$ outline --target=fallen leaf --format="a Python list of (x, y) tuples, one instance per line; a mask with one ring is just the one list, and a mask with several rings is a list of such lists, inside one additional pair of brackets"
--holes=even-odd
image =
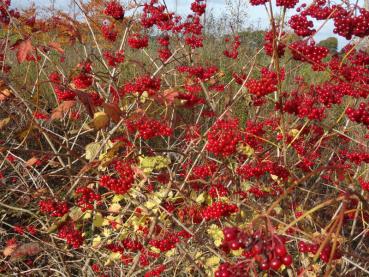
[(67, 100), (69, 101), (64, 101), (55, 109), (53, 111), (51, 115), (50, 120), (60, 119), (63, 118), (64, 114), (70, 110), (76, 103), (76, 101), (72, 100)]

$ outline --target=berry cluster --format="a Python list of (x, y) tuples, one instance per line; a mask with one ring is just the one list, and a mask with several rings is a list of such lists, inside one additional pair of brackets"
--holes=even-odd
[[(328, 19), (333, 10), (333, 7), (325, 6), (323, 5), (326, 5), (326, 0), (319, 0), (314, 2), (305, 9), (301, 14), (304, 15), (308, 15), (318, 20), (324, 20)], [(307, 7), (306, 6), (306, 4), (305, 3), (300, 6), (303, 8)], [(299, 9), (298, 12), (300, 11)]]
[(99, 201), (101, 200), (101, 196), (93, 191), (91, 188), (85, 187), (80, 187), (76, 189), (75, 192), (78, 196), (76, 200), (76, 204), (80, 207), (82, 211), (91, 210), (93, 210), (94, 206), (93, 205), (95, 201)]
[(253, 163), (248, 163), (242, 166), (237, 169), (237, 173), (242, 176), (243, 179), (248, 180), (252, 178), (256, 178), (257, 179), (261, 177), (267, 173), (277, 176), (282, 179), (287, 179), (290, 175), (287, 169), (286, 169), (282, 166), (277, 164), (277, 163), (269, 161), (265, 161), (257, 162), (257, 161)]
[[(282, 57), (284, 54), (286, 45), (279, 39), (277, 37), (276, 39), (273, 31), (269, 31), (265, 33), (264, 38), (264, 50), (268, 56), (273, 56), (274, 52), (274, 44), (275, 42), (276, 50), (277, 48), (276, 53), (279, 56), (277, 57)], [(283, 31), (280, 35), (281, 38), (286, 34)], [(276, 32), (276, 36), (278, 36), (279, 34), (278, 29)]]
[(215, 66), (204, 67), (200, 66), (178, 66), (177, 69), (179, 73), (187, 73), (189, 77), (196, 78), (200, 79), (200, 80), (204, 81), (208, 79), (214, 75), (218, 72), (218, 68)]
[(349, 118), (352, 121), (363, 124), (369, 128), (369, 111), (368, 104), (363, 102), (361, 102), (358, 109), (352, 108), (347, 108), (346, 110), (346, 114)]
[(312, 21), (307, 19), (307, 17), (303, 15), (299, 14), (301, 15), (293, 15), (289, 21), (290, 22), (288, 22), (290, 26), (298, 36), (300, 36), (305, 37), (310, 36), (316, 32), (316, 31), (317, 30), (313, 29), (314, 25)]
[(175, 248), (177, 243), (180, 241), (179, 238), (180, 237), (176, 234), (167, 233), (166, 235), (165, 233), (165, 238), (161, 239), (153, 239), (149, 241), (149, 244), (160, 250), (162, 252), (166, 252), (170, 250)]
[[(238, 48), (239, 48), (241, 44), (240, 42), (240, 38), (239, 36), (235, 36), (230, 48), (230, 49), (225, 50), (223, 53), (226, 57), (233, 59), (237, 59), (238, 55)], [(227, 42), (229, 42), (229, 39), (227, 38), (224, 40)]]
[(221, 247), (226, 251), (244, 249), (243, 256), (250, 260), (248, 262), (256, 262), (259, 266), (260, 270), (265, 271), (270, 269), (277, 270), (283, 265), (290, 267), (293, 261), (292, 257), (288, 252), (285, 245), (285, 239), (279, 236), (272, 234), (268, 235), (259, 230), (249, 234), (234, 227), (223, 228), (224, 240)]
[(159, 29), (163, 31), (167, 31), (171, 30), (174, 26), (174, 14), (172, 13), (168, 13), (167, 14), (165, 5), (159, 4), (157, 0), (152, 0), (148, 2), (150, 3), (146, 3), (142, 6), (144, 6), (143, 11), (141, 18), (141, 25), (146, 28), (150, 28), (156, 25)]
[(162, 264), (157, 266), (153, 269), (145, 273), (144, 277), (148, 277), (161, 276), (161, 275), (164, 271), (165, 269), (165, 265)]
[(196, 1), (191, 4), (191, 10), (199, 16), (202, 16), (205, 12), (206, 8), (206, 4), (205, 0), (194, 0)]
[(220, 202), (213, 202), (213, 204), (202, 209), (201, 213), (204, 219), (208, 221), (220, 219), (222, 217), (226, 217), (234, 213), (238, 212), (238, 208), (237, 205), (232, 204), (228, 204), (224, 202), (218, 201)]
[(148, 45), (148, 37), (138, 33), (134, 33), (128, 37), (128, 44), (131, 48), (135, 49), (139, 49), (146, 48)]
[(116, 162), (115, 163), (115, 169), (119, 176), (120, 177), (116, 178), (107, 175), (103, 175), (100, 179), (100, 186), (101, 186), (113, 191), (118, 194), (124, 194), (131, 188), (134, 181), (134, 172), (130, 165), (131, 164), (120, 162), (122, 161), (118, 161)]
[(294, 8), (299, 1), (300, 0), (276, 0), (276, 6), (279, 6), (291, 9), (292, 8)]
[[(143, 245), (137, 240), (136, 240), (129, 238), (125, 238), (122, 242), (123, 245), (125, 249), (128, 249), (135, 252), (139, 251), (143, 249)], [(115, 252), (117, 252), (116, 250)]]
[(104, 14), (112, 17), (117, 20), (123, 19), (125, 13), (123, 8), (117, 0), (111, 0), (109, 3), (108, 2), (104, 11)]
[(221, 184), (217, 184), (215, 185), (211, 185), (209, 190), (208, 193), (211, 196), (209, 197), (215, 198), (227, 196), (229, 194), (229, 190), (223, 185)]
[(65, 214), (69, 212), (69, 208), (68, 207), (67, 202), (59, 202), (55, 200), (51, 199), (46, 199), (48, 200), (43, 200), (39, 201), (39, 207), (41, 212), (46, 213), (52, 216), (53, 217), (61, 217), (65, 215)]
[(349, 40), (354, 36), (362, 38), (369, 35), (369, 12), (363, 8), (359, 8), (358, 11), (359, 14), (353, 15), (357, 12), (346, 10), (342, 7), (338, 5), (334, 14), (334, 24), (335, 28), (333, 32), (339, 35), (344, 37)]
[[(332, 245), (330, 244), (326, 244), (318, 255), (323, 262), (328, 263), (330, 259), (331, 254), (332, 256), (332, 260), (336, 260), (341, 258), (342, 255), (340, 251), (336, 248), (334, 253), (332, 253)], [(311, 244), (300, 241), (298, 244), (298, 248), (301, 253), (311, 253), (315, 255), (318, 251), (321, 245), (317, 244)]]
[(104, 57), (107, 61), (109, 65), (110, 66), (115, 67), (119, 64), (124, 62), (125, 58), (124, 51), (122, 50), (117, 52), (113, 54), (112, 53), (108, 51), (104, 51), (103, 56), (104, 54)]
[(107, 20), (105, 20), (102, 25), (101, 27), (101, 31), (103, 36), (107, 41), (114, 42), (116, 41), (118, 34), (118, 33), (115, 29), (115, 25)]
[(267, 3), (268, 2), (270, 1), (268, 0), (250, 0), (250, 4), (253, 6), (263, 5)]
[(161, 80), (156, 78), (152, 78), (148, 75), (138, 77), (133, 81), (126, 83), (120, 93), (123, 95), (130, 93), (137, 93), (141, 94), (146, 91), (149, 95), (153, 95), (158, 91), (160, 90), (161, 84)]
[(241, 134), (238, 128), (238, 119), (231, 119), (229, 120), (220, 120), (216, 121), (214, 125), (210, 129), (207, 135), (207, 140), (208, 140), (206, 148), (208, 151), (218, 156), (228, 157), (236, 152), (238, 143), (241, 141)]
[(289, 45), (289, 47), (291, 50), (294, 59), (297, 60), (310, 63), (312, 66), (313, 70), (320, 70), (324, 69), (322, 62), (322, 58), (323, 59), (328, 55), (329, 51), (328, 49), (322, 46), (316, 46), (314, 41), (310, 41), (310, 44), (306, 41), (296, 41)]
[(130, 133), (134, 133), (138, 132), (138, 136), (145, 140), (160, 136), (168, 137), (172, 135), (173, 130), (168, 126), (160, 121), (144, 116), (137, 120), (130, 120), (126, 122), (126, 125)]
[(74, 248), (76, 249), (80, 247), (83, 243), (83, 238), (81, 232), (75, 228), (75, 224), (72, 222), (67, 222), (59, 226), (58, 233), (58, 237), (66, 240), (68, 244), (69, 244)]
[(304, 89), (300, 91), (292, 91), (288, 100), (286, 100), (283, 106), (283, 111), (287, 112), (291, 114), (294, 114), (301, 118), (307, 117), (311, 120), (316, 120), (321, 121), (325, 116), (325, 107), (320, 106), (316, 96), (309, 94)]
[(268, 70), (267, 68), (262, 68), (261, 71), (261, 75), (262, 75), (260, 79), (251, 79), (247, 81), (245, 85), (248, 89), (250, 94), (252, 94), (258, 97), (261, 97), (274, 92), (277, 90), (278, 79), (276, 73)]
[(369, 193), (369, 182), (365, 182), (364, 180), (360, 179), (359, 178), (359, 183), (361, 187), (364, 191), (368, 191)]

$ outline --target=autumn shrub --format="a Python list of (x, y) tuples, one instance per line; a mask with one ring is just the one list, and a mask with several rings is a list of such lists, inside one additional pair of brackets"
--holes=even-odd
[[(293, 0), (250, 0), (251, 6), (264, 5), (270, 20), (270, 29), (256, 34), (263, 36), (263, 46), (247, 47), (244, 34), (226, 34), (221, 37), (208, 37), (203, 30), (203, 18), (207, 1), (193, 0), (190, 15), (181, 16), (168, 10), (165, 1), (140, 1), (124, 5), (117, 0), (76, 2), (81, 13), (75, 18), (63, 12), (38, 17), (32, 9), (20, 12), (10, 8), (10, 0), (0, 0), (1, 39), (0, 44), (0, 155), (0, 244), (1, 248), (0, 273), (6, 276), (361, 276), (368, 276), (369, 212), (368, 144), (369, 106), (366, 99), (369, 94), (369, 55), (362, 46), (369, 34), (369, 12), (354, 3), (319, 0), (306, 4)], [(322, 25), (333, 21), (335, 34), (350, 40), (339, 52), (333, 51), (313, 40)]]

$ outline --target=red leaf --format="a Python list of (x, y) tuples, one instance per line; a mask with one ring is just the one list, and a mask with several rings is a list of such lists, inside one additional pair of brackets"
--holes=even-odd
[(95, 107), (93, 103), (93, 101), (90, 95), (87, 93), (82, 92), (78, 91), (74, 91), (77, 95), (77, 96), (81, 102), (85, 107), (87, 111), (92, 119), (95, 112)]
[(122, 112), (117, 104), (104, 103), (103, 106), (105, 113), (111, 118), (113, 122), (118, 123), (122, 114)]
[(57, 42), (51, 42), (47, 45), (51, 48), (55, 50), (59, 53), (63, 55), (64, 53), (64, 49), (62, 49), (60, 44)]
[(27, 56), (33, 49), (32, 43), (30, 39), (24, 39), (26, 40), (18, 41), (13, 45), (14, 50), (15, 49), (18, 49), (17, 54), (17, 59), (19, 63), (21, 63), (25, 61)]
[(50, 120), (60, 119), (63, 118), (64, 114), (70, 110), (76, 103), (76, 101), (71, 100), (69, 101), (65, 101), (60, 104), (56, 109), (54, 109), (51, 115)]
[(166, 104), (171, 105), (175, 100), (177, 96), (178, 98), (179, 93), (178, 91), (172, 88), (168, 89), (167, 89), (161, 94), (156, 95), (155, 98), (158, 102), (162, 104)]

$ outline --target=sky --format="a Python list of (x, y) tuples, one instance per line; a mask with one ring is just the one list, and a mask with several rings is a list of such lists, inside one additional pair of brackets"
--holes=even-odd
[[(257, 26), (264, 29), (268, 27), (268, 18), (263, 6), (254, 7), (249, 6), (247, 11), (248, 15), (247, 16), (246, 25)], [(339, 49), (348, 42), (345, 39), (340, 37), (333, 34), (333, 23), (330, 21), (323, 27), (315, 37), (315, 40), (318, 42), (323, 39), (333, 36), (337, 38), (339, 42)], [(12, 7), (24, 8), (28, 6), (34, 2), (38, 6), (45, 7), (50, 6), (50, 0), (12, 0)], [(225, 0), (207, 0), (208, 9), (211, 9), (215, 15), (220, 16), (226, 9)], [(183, 14), (188, 14), (190, 11), (190, 5), (193, 0), (177, 0), (178, 6), (178, 13)], [(70, 0), (55, 0), (56, 8), (64, 9), (68, 9), (68, 5), (70, 4)], [(175, 0), (167, 0), (166, 2), (169, 8), (174, 10), (175, 6)], [(315, 26), (320, 26), (319, 23)], [(302, 3), (300, 0), (300, 4)]]

